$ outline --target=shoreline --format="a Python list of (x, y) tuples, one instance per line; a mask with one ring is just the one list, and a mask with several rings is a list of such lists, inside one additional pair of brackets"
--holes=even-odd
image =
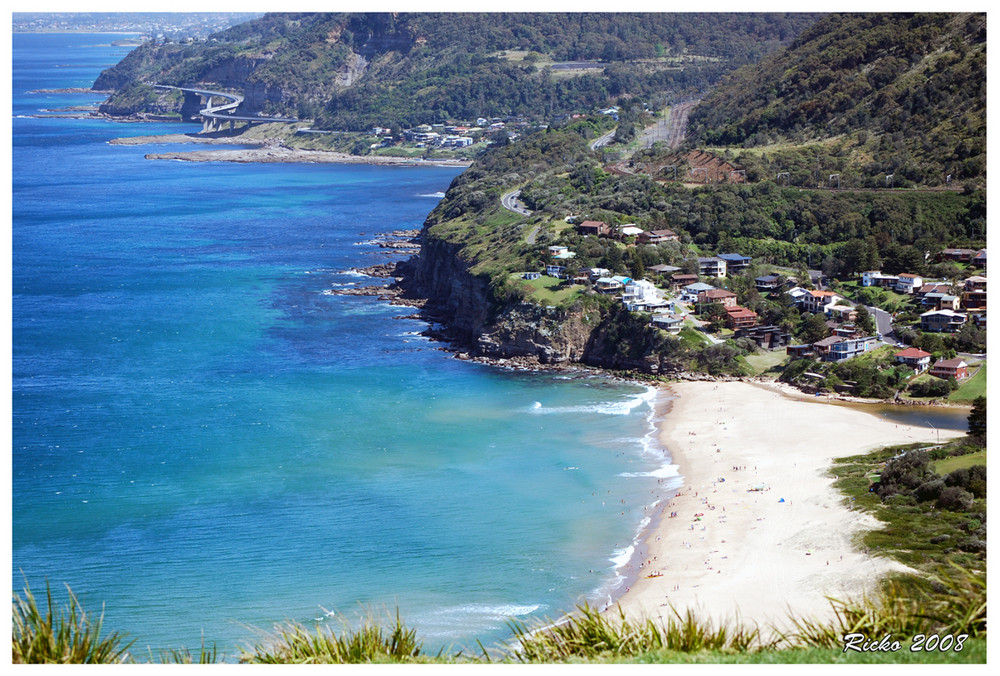
[(162, 135), (127, 137), (111, 139), (108, 144), (117, 145), (175, 144), (183, 143), (227, 146), (238, 145), (256, 147), (184, 151), (145, 154), (145, 160), (173, 160), (199, 162), (269, 163), (357, 164), (384, 166), (468, 168), (473, 161), (443, 158), (437, 159), (369, 155), (361, 156), (334, 151), (298, 149), (271, 141), (247, 139), (225, 136), (201, 136), (197, 134), (168, 134)]
[[(821, 406), (809, 396), (752, 382), (678, 382), (662, 388), (672, 395), (656, 413), (660, 443), (679, 470), (682, 483), (675, 496), (654, 502), (649, 523), (638, 536), (628, 575), (603, 612), (616, 614), (619, 607), (630, 620), (669, 618), (690, 610), (700, 619), (716, 625), (733, 620), (759, 627), (764, 639), (793, 628), (788, 617), (825, 621), (835, 619), (828, 597), (854, 600), (875, 590), (878, 580), (890, 572), (910, 570), (891, 559), (871, 557), (854, 545), (860, 533), (879, 527), (874, 517), (848, 507), (827, 473), (833, 458), (853, 455), (896, 443), (935, 442), (935, 430), (892, 423), (850, 406)], [(957, 430), (942, 431), (946, 439), (962, 435)]]

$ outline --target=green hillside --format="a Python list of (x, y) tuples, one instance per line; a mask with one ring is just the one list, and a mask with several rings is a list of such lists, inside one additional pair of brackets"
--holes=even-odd
[[(811, 14), (448, 13), (358, 14), (314, 13), (310, 14), (272, 14), (214, 35), (204, 41), (146, 43), (101, 76), (93, 87), (118, 92), (109, 101), (109, 109), (128, 110), (117, 98), (145, 82), (180, 85), (213, 84), (245, 91), (247, 111), (290, 114), (315, 120), (319, 128), (361, 130), (377, 125), (397, 128), (456, 119), (513, 115), (543, 118), (589, 110), (624, 97), (642, 97), (661, 107), (665, 96), (693, 96), (715, 84), (726, 73), (781, 47), (817, 18)], [(130, 101), (143, 99), (133, 92)]]
[(802, 183), (795, 177), (821, 164), (827, 172), (839, 172), (839, 186), (884, 187), (890, 174), (893, 187), (947, 185), (965, 181), (980, 185), (986, 180), (986, 14), (830, 14), (803, 32), (789, 48), (732, 74), (691, 114), (691, 129), (695, 144), (752, 149), (738, 159), (773, 178), (779, 172), (792, 172), (791, 184)]

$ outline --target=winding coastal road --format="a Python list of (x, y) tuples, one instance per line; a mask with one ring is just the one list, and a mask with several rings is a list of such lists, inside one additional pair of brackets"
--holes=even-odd
[(607, 145), (615, 135), (617, 129), (615, 129), (599, 137), (590, 143), (590, 147), (593, 151), (598, 148)]
[[(155, 84), (151, 85), (157, 89), (173, 89), (196, 94), (206, 97), (207, 106), (199, 111), (199, 114), (207, 120), (232, 121), (294, 123), (299, 121), (295, 118), (270, 117), (255, 115), (234, 115), (233, 113), (245, 98), (239, 95), (220, 91)], [(212, 106), (210, 101), (215, 97), (220, 97), (228, 101), (220, 105)]]
[(529, 216), (533, 213), (525, 207), (518, 199), (521, 191), (518, 189), (502, 195), (501, 199), (501, 203), (504, 208), (515, 213), (525, 216)]

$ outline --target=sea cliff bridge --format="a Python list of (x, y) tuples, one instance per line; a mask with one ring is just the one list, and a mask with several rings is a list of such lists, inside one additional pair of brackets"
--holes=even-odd
[[(295, 123), (299, 121), (295, 118), (271, 117), (255, 115), (235, 115), (235, 111), (245, 98), (239, 95), (225, 92), (202, 89), (153, 84), (155, 89), (174, 89), (190, 94), (200, 96), (205, 107), (198, 111), (203, 120), (203, 132), (210, 132), (220, 131), (228, 122), (230, 130), (235, 129), (237, 122), (245, 122), (247, 127), (255, 124), (276, 122), (283, 123)], [(224, 102), (217, 105), (212, 104), (212, 98), (223, 98)]]

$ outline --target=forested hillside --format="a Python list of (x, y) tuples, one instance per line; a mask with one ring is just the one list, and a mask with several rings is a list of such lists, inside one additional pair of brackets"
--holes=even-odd
[[(820, 163), (840, 174), (841, 185), (884, 187), (887, 175), (892, 175), (893, 186), (934, 185), (971, 181), (981, 185), (986, 169), (986, 14), (835, 14), (826, 16), (802, 33), (789, 48), (729, 75), (691, 115), (692, 143), (752, 148), (740, 158), (747, 165), (773, 177), (779, 171), (806, 171)], [(788, 144), (806, 144), (807, 149), (788, 150)]]
[(791, 40), (817, 18), (811, 14), (766, 14), (484, 13), (320, 14), (272, 14), (214, 35), (204, 42), (147, 44), (135, 50), (96, 82), (95, 89), (129, 92), (131, 101), (143, 101), (143, 82), (187, 85), (212, 83), (245, 91), (247, 112), (285, 113), (316, 120), (316, 127), (359, 130), (378, 125), (396, 128), (455, 119), (516, 115), (542, 118), (587, 110), (626, 97), (650, 98), (650, 105), (662, 105), (666, 97), (699, 95), (736, 67), (754, 62)]

